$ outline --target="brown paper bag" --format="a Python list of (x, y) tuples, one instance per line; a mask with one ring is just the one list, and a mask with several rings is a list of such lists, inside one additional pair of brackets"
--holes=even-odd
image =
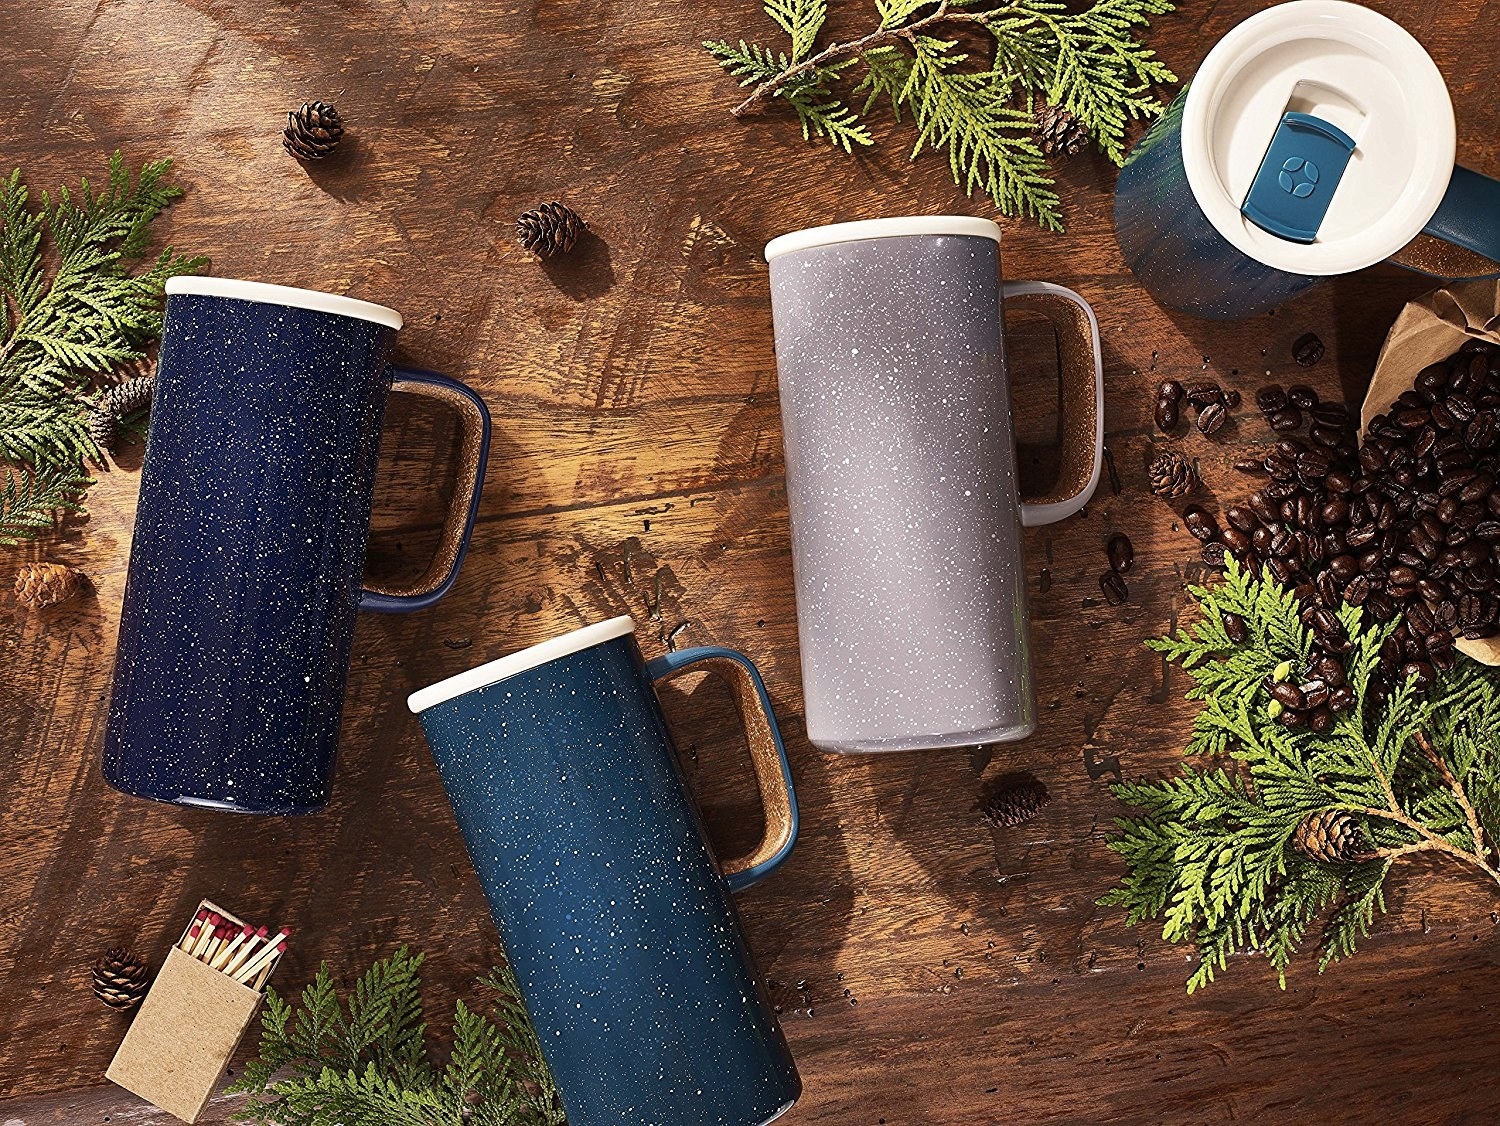
[[(1500, 280), (1488, 279), (1448, 284), (1408, 303), (1396, 319), (1382, 347), (1361, 412), (1361, 429), (1367, 427), (1371, 418), (1386, 411), (1400, 394), (1412, 387), (1418, 373), (1427, 365), (1446, 359), (1468, 339), (1480, 339), (1500, 343)], [(1460, 652), (1487, 665), (1500, 665), (1500, 636), (1477, 640), (1458, 639), (1454, 645)]]

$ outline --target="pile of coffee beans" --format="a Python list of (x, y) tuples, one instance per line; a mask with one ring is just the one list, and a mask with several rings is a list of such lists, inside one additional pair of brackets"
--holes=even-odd
[(1222, 389), (1218, 383), (1212, 380), (1195, 381), (1185, 386), (1176, 380), (1167, 380), (1160, 383), (1153, 417), (1156, 425), (1164, 434), (1173, 431), (1180, 421), (1182, 403), (1186, 401), (1190, 409), (1195, 410), (1195, 423), (1199, 431), (1207, 437), (1221, 430), (1229, 418), (1229, 412), (1241, 403), (1239, 391)]
[[(1430, 686), (1437, 671), (1453, 666), (1455, 637), (1482, 638), (1500, 633), (1500, 417), (1500, 346), (1473, 340), (1448, 359), (1425, 368), (1387, 412), (1372, 419), (1362, 444), (1357, 444), (1354, 419), (1342, 404), (1321, 403), (1311, 387), (1262, 387), (1255, 403), (1281, 438), (1272, 448), (1236, 461), (1234, 468), (1269, 479), (1243, 503), (1228, 506), (1220, 523), (1196, 505), (1184, 512), (1184, 526), (1203, 543), (1203, 560), (1221, 567), (1226, 553), (1296, 590), (1317, 645), (1306, 682), (1274, 684), (1282, 723), (1325, 727), (1344, 702), (1342, 677), (1332, 672), (1350, 643), (1336, 612), (1341, 603), (1360, 607), (1378, 623), (1404, 619), (1380, 652), (1380, 666), (1387, 682), (1414, 677), (1419, 688)], [(1307, 442), (1291, 435), (1311, 419)]]

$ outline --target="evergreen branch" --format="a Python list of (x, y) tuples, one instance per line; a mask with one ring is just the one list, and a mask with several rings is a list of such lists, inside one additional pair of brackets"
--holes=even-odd
[(73, 466), (43, 463), (29, 469), (22, 467), (0, 468), (5, 480), (0, 485), (0, 546), (14, 546), (53, 526), (61, 514), (81, 512), (81, 495), (93, 481)]
[(325, 962), (302, 994), (297, 1008), (269, 988), (258, 1051), (231, 1090), (250, 1095), (236, 1120), (279, 1126), (392, 1126), (445, 1126), (463, 1121), (489, 1126), (565, 1126), (560, 1098), (541, 1058), (539, 1043), (507, 968), (498, 968), (482, 983), (498, 989), (495, 1022), (458, 1001), (455, 1007), (452, 1051), (440, 1071), (433, 1066), (423, 1024), (419, 973), (424, 958), (402, 946), (392, 957), (375, 962), (357, 983), (344, 1008)]
[[(1309, 643), (1294, 595), (1272, 579), (1252, 576), (1231, 559), (1219, 585), (1189, 589), (1203, 609), (1198, 621), (1148, 645), (1184, 668), (1193, 683), (1187, 697), (1203, 701), (1186, 754), (1211, 751), (1238, 765), (1232, 770), (1185, 765), (1174, 778), (1118, 784), (1114, 793), (1136, 812), (1119, 820), (1108, 845), (1126, 861), (1126, 875), (1100, 902), (1125, 907), (1128, 924), (1160, 919), (1166, 941), (1195, 943), (1200, 957), (1187, 983), (1190, 992), (1211, 982), (1235, 951), (1263, 951), (1285, 985), (1285, 969), (1315, 920), (1326, 913), (1320, 942), (1319, 970), (1354, 951), (1384, 909), (1383, 883), (1397, 860), (1424, 852), (1449, 856), (1500, 885), (1500, 864), (1492, 860), (1486, 818), (1500, 800), (1500, 684), (1465, 658), (1426, 695), (1409, 678), (1377, 701), (1370, 690), (1380, 648), (1392, 626), (1363, 622), (1360, 610), (1345, 606), (1340, 614), (1351, 642), (1343, 670), (1356, 702), (1322, 732), (1280, 725), (1266, 685), (1308, 675)], [(1247, 624), (1248, 639), (1232, 643), (1221, 625), (1224, 613), (1240, 614)], [(1330, 823), (1343, 835), (1338, 853), (1319, 842)]]
[[(798, 116), (805, 139), (824, 138), (848, 152), (874, 141), (861, 119), (884, 97), (897, 123), (909, 109), (919, 130), (912, 157), (927, 147), (946, 148), (954, 182), (970, 194), (982, 187), (1002, 213), (1030, 215), (1046, 228), (1061, 230), (1059, 203), (1036, 133), (1035, 100), (1041, 97), (1074, 117), (1112, 162), (1123, 163), (1126, 124), (1161, 111), (1151, 89), (1176, 78), (1134, 35), (1153, 15), (1173, 10), (1170, 0), (1098, 0), (1085, 11), (1070, 14), (1061, 0), (1019, 0), (987, 6), (977, 0), (875, 0), (880, 23), (864, 35), (814, 48), (827, 13), (826, 0), (763, 0), (767, 14), (791, 40), (790, 55), (740, 41), (738, 48), (726, 41), (704, 42), (705, 48), (750, 92), (731, 112), (741, 119), (782, 98)], [(973, 60), (956, 38), (964, 31), (980, 31), (992, 42), (989, 61)], [(845, 70), (864, 67), (850, 97), (865, 96), (860, 107), (834, 93), (834, 83)]]
[[(28, 207), (29, 194), (18, 169), (0, 183), (0, 303), (6, 310), (0, 340), (0, 459), (8, 464), (0, 544), (33, 537), (52, 522), (38, 512), (78, 511), (83, 489), (90, 483), (81, 466), (102, 456), (88, 430), (87, 414), (100, 394), (120, 373), (143, 360), (148, 346), (160, 335), (165, 280), (201, 268), (207, 259), (178, 256), (169, 248), (141, 267), (153, 222), (182, 192), (167, 180), (171, 161), (148, 162), (133, 180), (117, 151), (110, 159), (106, 181), (99, 188), (84, 179), (78, 189), (43, 193), (39, 209)], [(43, 274), (43, 234), (49, 235), (59, 261), (49, 282)], [(16, 476), (25, 468), (30, 485)]]

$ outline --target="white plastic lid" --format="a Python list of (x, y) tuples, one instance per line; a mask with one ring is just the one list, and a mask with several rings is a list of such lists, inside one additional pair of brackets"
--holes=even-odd
[(463, 672), (412, 693), (407, 701), (410, 712), (417, 713), (472, 691), (489, 686), (528, 670), (634, 632), (636, 623), (627, 614), (575, 630)]
[(766, 245), (764, 254), (767, 261), (784, 254), (819, 246), (871, 239), (909, 235), (954, 235), (990, 238), (999, 244), (1001, 237), (1000, 227), (990, 219), (966, 216), (903, 216), (832, 224), (789, 233), (773, 239)]
[[(1417, 235), (1436, 211), (1452, 175), (1456, 147), (1454, 115), (1445, 82), (1426, 50), (1400, 25), (1367, 8), (1340, 0), (1295, 0), (1263, 11), (1239, 24), (1213, 47), (1189, 87), (1182, 119), (1182, 154), (1188, 181), (1203, 213), (1236, 249), (1273, 268), (1304, 275), (1335, 275), (1358, 270), (1390, 257)], [(1295, 243), (1257, 227), (1239, 211), (1280, 121), (1287, 110), (1309, 113), (1329, 122), (1353, 138), (1357, 145), (1313, 243)]]
[(273, 284), (195, 275), (180, 275), (167, 279), (164, 293), (222, 297), (306, 309), (370, 321), (398, 330), (402, 327), (403, 317), (395, 310), (373, 303), (323, 292)]

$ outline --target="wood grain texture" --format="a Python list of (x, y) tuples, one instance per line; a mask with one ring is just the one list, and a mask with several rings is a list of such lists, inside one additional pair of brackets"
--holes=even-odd
[[(188, 193), (163, 224), (180, 249), (211, 254), (216, 274), (345, 291), (404, 311), (403, 359), (463, 378), (485, 394), (496, 433), (481, 517), (459, 585), (434, 611), (361, 619), (348, 691), (337, 797), (322, 815), (254, 822), (137, 802), (105, 787), (97, 767), (141, 455), (128, 450), (92, 493), (92, 518), (0, 564), (46, 555), (82, 567), (95, 592), (43, 614), (0, 608), (0, 1124), (166, 1121), (101, 1081), (125, 1023), (91, 999), (86, 968), (102, 947), (123, 940), (158, 959), (200, 896), (299, 933), (278, 983), (293, 987), (326, 959), (342, 981), (404, 941), (424, 950), (437, 1023), (500, 953), (436, 772), (403, 698), (415, 687), (590, 620), (633, 612), (648, 653), (709, 641), (745, 650), (762, 668), (792, 754), (804, 829), (791, 861), (739, 900), (750, 941), (779, 1005), (807, 1090), (787, 1123), (1490, 1122), (1500, 1111), (1492, 1075), (1500, 975), (1494, 895), (1442, 863), (1409, 865), (1395, 880), (1381, 932), (1355, 960), (1322, 976), (1299, 964), (1283, 993), (1262, 960), (1240, 958), (1206, 995), (1185, 997), (1186, 953), (1094, 903), (1120, 872), (1102, 839), (1118, 809), (1104, 786), (1112, 776), (1170, 770), (1191, 720), (1182, 678), (1139, 644), (1189, 612), (1181, 589), (1194, 555), (1175, 512), (1146, 492), (1143, 467), (1169, 440), (1201, 461), (1205, 502), (1244, 491), (1227, 466), (1232, 450), (1269, 434), (1248, 406), (1216, 440), (1154, 434), (1149, 414), (1155, 382), (1205, 373), (1248, 394), (1269, 376), (1358, 402), (1387, 324), (1424, 281), (1386, 268), (1333, 282), (1278, 313), (1233, 326), (1200, 323), (1160, 311), (1126, 273), (1111, 233), (1109, 165), (1085, 155), (1062, 173), (1067, 236), (1005, 222), (1005, 275), (1077, 288), (1097, 309), (1105, 348), (1110, 473), (1083, 515), (1027, 534), (1041, 725), (1026, 743), (965, 753), (839, 759), (815, 753), (804, 739), (764, 241), (789, 229), (832, 220), (989, 208), (956, 194), (941, 158), (906, 162), (902, 132), (858, 159), (805, 144), (781, 115), (734, 122), (733, 88), (696, 44), (705, 36), (764, 36), (768, 25), (751, 0), (474, 4), (187, 0), (62, 2), (6, 9), (0, 72), (0, 149), (38, 189), (97, 172), (116, 146), (133, 162), (171, 153)], [(427, 562), (454, 479), (452, 420), (407, 403), (391, 409), (369, 571), (408, 578)], [(727, 856), (755, 842), (760, 826), (749, 760), (725, 685), (684, 676), (663, 693), (718, 848)], [(1411, 6), (1378, 0), (1427, 44), (1453, 89), (1463, 163), (1500, 175), (1500, 99), (1485, 48), (1500, 11), (1494, 0)], [(1181, 75), (1258, 2), (1193, 0), (1158, 24), (1153, 43)], [(581, 211), (594, 232), (570, 259), (537, 266), (510, 239), (516, 213), (554, 196)], [(284, 111), (317, 96), (337, 103), (352, 131), (339, 161), (304, 169), (278, 147)], [(1039, 356), (1015, 388), (1023, 478), (1044, 486), (1057, 392)], [(1035, 770), (1056, 800), (1026, 826), (993, 832), (975, 808), (981, 780), (1007, 769)], [(1117, 529), (1135, 540), (1130, 602), (1111, 609), (1098, 596), (1104, 541)], [(1290, 342), (1311, 329), (1330, 345), (1316, 369), (1295, 368)], [(835, 27), (852, 31), (869, 13), (840, 4)]]

